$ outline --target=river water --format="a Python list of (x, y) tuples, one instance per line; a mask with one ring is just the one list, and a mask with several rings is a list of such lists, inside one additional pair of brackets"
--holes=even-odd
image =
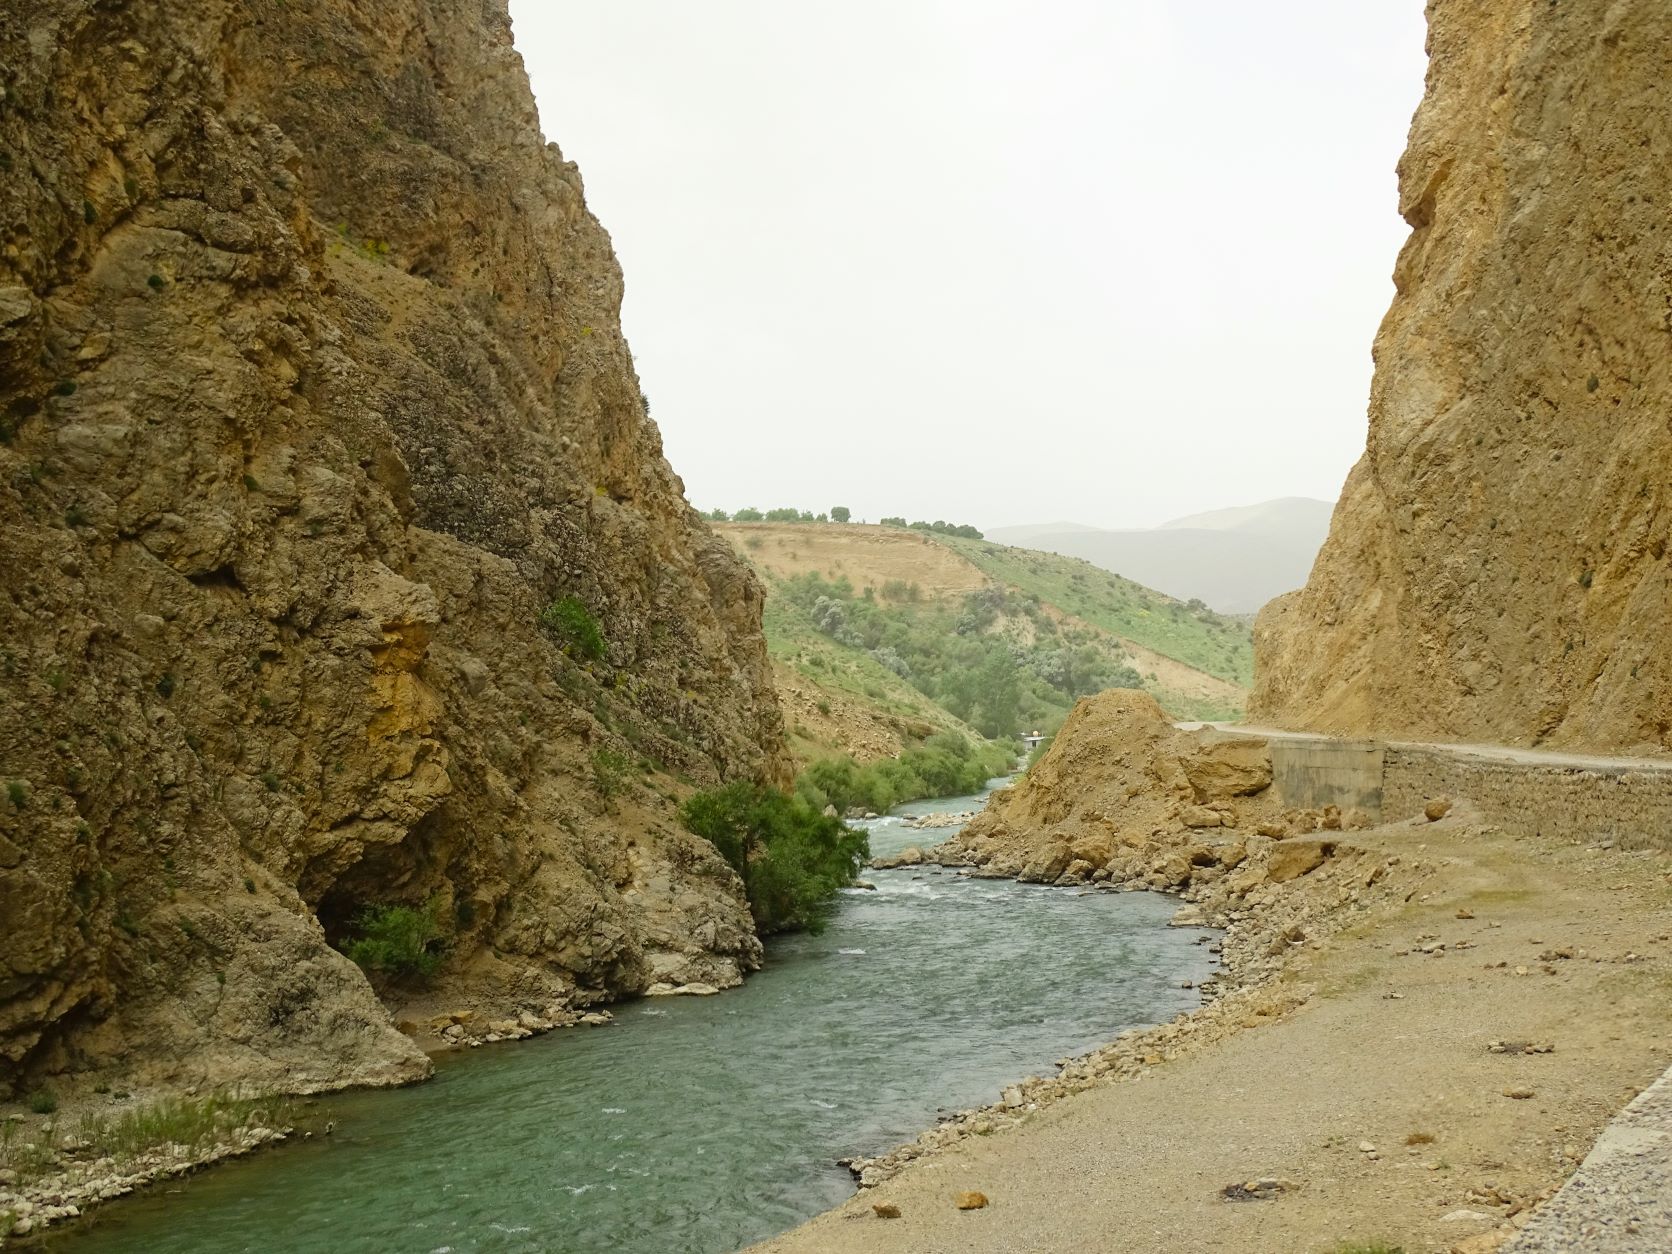
[[(850, 890), (825, 934), (772, 940), (765, 969), (723, 996), (646, 999), (616, 1007), (617, 1023), (442, 1056), (433, 1082), (405, 1090), (331, 1096), (335, 1134), (273, 1149), (108, 1208), (48, 1243), (55, 1254), (227, 1254), (245, 1250), (298, 1254), (585, 1254), (718, 1254), (781, 1231), (846, 1198), (853, 1185), (837, 1158), (882, 1151), (933, 1125), (938, 1112), (995, 1101), (1003, 1085), (1030, 1074), (1051, 1074), (1055, 1059), (1090, 1048), (1129, 1026), (1163, 1020), (1198, 1003), (1179, 983), (1203, 979), (1212, 961), (1196, 930), (1165, 927), (1176, 903), (1154, 894), (1085, 893), (963, 877), (934, 867), (868, 872), (876, 891)], [(947, 830), (917, 832), (888, 817), (867, 822), (877, 855), (945, 838)], [(979, 807), (980, 796), (915, 803), (904, 814)]]

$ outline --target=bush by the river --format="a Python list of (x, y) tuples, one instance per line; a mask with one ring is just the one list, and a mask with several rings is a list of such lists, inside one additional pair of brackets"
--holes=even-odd
[(861, 765), (848, 755), (819, 760), (802, 772), (796, 783), (796, 793), (817, 809), (830, 804), (843, 811), (853, 808), (885, 812), (897, 804), (924, 798), (962, 795), (979, 792), (990, 778), (1006, 773), (1014, 760), (1017, 749), (1008, 743), (976, 742), (951, 730), (931, 736), (923, 744), (906, 748), (898, 757)]
[(445, 933), (441, 923), (439, 899), (432, 899), (421, 907), (394, 904), (366, 906), (356, 915), (353, 924), (355, 934), (342, 949), (345, 954), (365, 971), (379, 973), (392, 979), (420, 983), (429, 978), (441, 962)]
[(742, 879), (756, 928), (762, 934), (791, 930), (821, 931), (833, 908), (838, 890), (853, 883), (869, 855), (868, 835), (824, 814), (806, 799), (742, 781), (692, 795), (680, 810), (687, 829), (712, 843)]

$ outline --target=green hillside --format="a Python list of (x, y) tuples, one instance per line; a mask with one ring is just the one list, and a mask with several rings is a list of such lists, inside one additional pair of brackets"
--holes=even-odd
[(1245, 688), (1253, 683), (1253, 656), (1251, 634), (1245, 622), (1236, 617), (1218, 614), (1197, 602), (1183, 603), (1079, 559), (952, 536), (935, 536), (935, 540), (961, 554), (994, 579), (1034, 595), (1083, 620), (1185, 664)]

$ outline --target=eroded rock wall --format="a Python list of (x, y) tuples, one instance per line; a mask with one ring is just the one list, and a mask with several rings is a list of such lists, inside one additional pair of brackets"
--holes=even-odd
[[(673, 779), (785, 778), (781, 723), (760, 631), (761, 586), (689, 508), (647, 413), (617, 320), (623, 279), (573, 166), (543, 140), (502, 0), (198, 0), (137, 4), (23, 0), (0, 10), (0, 914), (0, 1090), (46, 1071), (107, 1066), (171, 1081), (261, 1080), (297, 1089), (413, 1078), (428, 1065), (335, 942), (367, 903), (435, 901), (450, 939), (438, 997), (512, 1008), (583, 1004), (670, 979), (732, 983), (760, 952), (735, 878), (710, 847), (678, 830)], [(539, 614), (563, 596), (585, 603), (608, 643), (601, 660), (569, 656)]]
[(1672, 753), (1672, 655), (1665, 638), (1672, 607), (1672, 424), (1672, 12), (1654, 4), (1430, 0), (1428, 85), (1400, 169), (1400, 208), (1413, 230), (1395, 268), (1396, 298), (1377, 336), (1367, 451), (1351, 475), (1307, 587), (1269, 604), (1256, 623), (1257, 673), (1249, 720), (1317, 730)]

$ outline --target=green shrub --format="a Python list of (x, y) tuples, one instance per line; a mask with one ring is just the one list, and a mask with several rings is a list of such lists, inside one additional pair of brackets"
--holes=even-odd
[(601, 797), (608, 801), (623, 793), (631, 783), (633, 764), (629, 758), (619, 752), (605, 748), (595, 751), (592, 757), (592, 772), (594, 788)]
[(422, 907), (399, 905), (374, 905), (363, 908), (354, 920), (355, 936), (342, 951), (365, 971), (378, 973), (399, 981), (423, 982), (431, 976), (442, 960), (444, 934), (440, 925), (440, 898), (432, 898)]
[(868, 837), (835, 818), (826, 817), (806, 799), (741, 781), (691, 796), (680, 811), (689, 831), (711, 842), (742, 879), (757, 931), (764, 933), (802, 929), (821, 932), (833, 908), (837, 890), (852, 883), (869, 855)]
[(584, 603), (578, 597), (566, 596), (548, 605), (540, 614), (540, 622), (558, 641), (565, 651), (584, 660), (600, 660), (606, 652), (606, 642), (597, 622)]
[(27, 1098), (28, 1108), (34, 1113), (42, 1115), (49, 1115), (55, 1113), (59, 1106), (59, 1098), (55, 1091), (50, 1088), (42, 1087), (31, 1092)]
[(1007, 744), (994, 742), (974, 743), (961, 734), (948, 731), (930, 737), (920, 745), (908, 747), (897, 758), (861, 765), (848, 755), (819, 760), (803, 771), (796, 783), (796, 793), (818, 809), (829, 803), (841, 810), (854, 808), (884, 812), (899, 804), (924, 798), (957, 796), (979, 792), (989, 779), (1004, 773), (1012, 764), (1014, 752)]
[(6, 788), (7, 797), (13, 807), (18, 810), (23, 809), (27, 803), (29, 792), (26, 784), (22, 781), (12, 780), (7, 783)]

